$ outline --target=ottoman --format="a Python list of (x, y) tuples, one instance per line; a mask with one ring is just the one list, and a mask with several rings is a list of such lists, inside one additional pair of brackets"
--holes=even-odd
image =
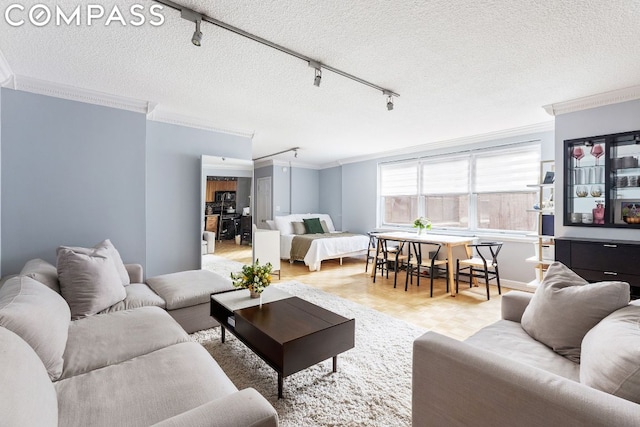
[(210, 315), (210, 294), (225, 291), (234, 290), (231, 279), (207, 270), (190, 270), (147, 278), (146, 284), (166, 302), (166, 311), (189, 333), (219, 325)]

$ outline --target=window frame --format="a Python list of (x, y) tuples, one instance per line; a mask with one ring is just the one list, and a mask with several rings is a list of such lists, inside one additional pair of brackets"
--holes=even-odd
[[(387, 166), (403, 164), (416, 165), (418, 172), (417, 216), (425, 216), (424, 199), (430, 195), (423, 190), (423, 166), (432, 163), (440, 163), (462, 159), (468, 159), (467, 183), (468, 207), (468, 227), (441, 227), (434, 224), (433, 229), (435, 230), (481, 234), (499, 234), (521, 236), (535, 232), (535, 228), (528, 231), (484, 228), (479, 228), (479, 195), (501, 193), (497, 191), (476, 191), (476, 167), (478, 158), (486, 158), (495, 155), (532, 151), (537, 151), (536, 166), (539, 176), (539, 169), (538, 165), (541, 158), (542, 144), (540, 140), (534, 140), (505, 145), (454, 152), (446, 154), (420, 157), (389, 162), (378, 162), (377, 215), (377, 224), (378, 228), (403, 229), (408, 229), (412, 227), (412, 223), (401, 224), (385, 222), (384, 197), (381, 193), (382, 183), (382, 170)], [(503, 193), (535, 193), (535, 189), (523, 189), (521, 190), (508, 190)], [(460, 196), (466, 193), (445, 193), (438, 196)], [(540, 176), (530, 184), (539, 183)], [(522, 210), (525, 216), (526, 211)]]

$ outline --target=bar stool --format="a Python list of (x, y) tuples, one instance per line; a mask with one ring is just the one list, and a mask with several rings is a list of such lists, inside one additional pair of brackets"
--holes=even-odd
[[(469, 247), (474, 248), (477, 256), (467, 259), (458, 259), (456, 265), (456, 273), (455, 277), (456, 289), (456, 293), (458, 293), (459, 287), (459, 275), (469, 277), (469, 283), (471, 288), (474, 277), (484, 277), (486, 285), (487, 300), (490, 300), (489, 281), (494, 278), (496, 279), (499, 294), (501, 295), (501, 290), (497, 257), (503, 244), (502, 242), (479, 242), (481, 243), (467, 245)], [(467, 269), (467, 273), (462, 271)]]
[[(449, 272), (447, 259), (438, 259), (438, 255), (442, 247), (442, 244), (432, 243), (428, 243), (412, 242), (411, 245), (415, 254), (415, 262), (413, 262), (411, 256), (407, 263), (407, 275), (405, 281), (405, 291), (408, 290), (409, 279), (411, 279), (411, 283), (413, 283), (413, 276), (417, 276), (417, 285), (419, 288), (421, 274), (428, 269), (430, 278), (430, 297), (433, 297), (433, 282), (435, 274), (439, 271), (444, 270), (446, 273), (445, 279), (447, 293), (449, 290), (449, 285), (448, 280)], [(427, 257), (422, 256), (422, 245), (427, 245), (432, 247), (436, 247), (436, 251), (429, 251)]]

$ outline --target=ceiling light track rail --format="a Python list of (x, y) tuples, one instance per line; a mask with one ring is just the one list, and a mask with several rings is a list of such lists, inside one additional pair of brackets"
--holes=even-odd
[(297, 151), (301, 148), (299, 147), (295, 147), (274, 153), (256, 158), (253, 159), (253, 161), (256, 161), (275, 156), (289, 152), (294, 152), (294, 157), (296, 158), (298, 157), (298, 153)]
[(179, 12), (184, 16), (198, 16), (204, 21), (259, 43), (297, 58), (310, 64), (317, 64), (323, 69), (327, 70), (344, 77), (382, 92), (386, 96), (400, 97), (399, 94), (339, 69), (329, 66), (293, 50), (272, 42), (268, 40), (221, 21), (206, 15), (201, 14), (170, 0), (153, 0), (156, 2), (164, 5)]

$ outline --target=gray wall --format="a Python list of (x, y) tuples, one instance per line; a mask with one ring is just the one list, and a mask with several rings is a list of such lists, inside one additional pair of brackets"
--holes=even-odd
[(251, 140), (244, 137), (149, 121), (147, 125), (147, 150), (146, 199), (147, 219), (146, 223), (147, 243), (147, 277), (170, 272), (200, 268), (200, 244), (202, 237), (201, 220), (202, 186), (201, 155), (206, 155), (228, 157), (246, 160), (251, 160)]
[(272, 192), (273, 202), (273, 208), (274, 216), (287, 215), (291, 213), (291, 167), (273, 166)]
[(39, 257), (55, 263), (55, 250), (60, 245), (92, 246), (106, 238), (111, 239), (125, 261), (145, 263), (145, 115), (6, 89), (2, 89), (1, 107), (2, 139), (1, 170), (2, 242), (2, 274), (17, 273), (27, 259)]
[(291, 213), (325, 213), (319, 211), (319, 200), (320, 184), (319, 171), (314, 169), (301, 168), (297, 167), (293, 167), (290, 171), (291, 175)]
[(627, 240), (640, 241), (640, 230), (635, 229), (589, 228), (576, 226), (566, 227), (562, 226), (562, 202), (564, 198), (564, 140), (636, 130), (640, 129), (640, 100), (610, 105), (556, 116), (555, 128), (556, 180), (555, 179), (556, 198), (555, 235), (562, 236)]
[(322, 213), (326, 213), (330, 215), (337, 230), (342, 230), (342, 171), (341, 167), (335, 167), (322, 170), (319, 173), (319, 198), (318, 202), (319, 206), (318, 212)]
[(0, 183), (2, 275), (17, 273), (28, 259), (38, 257), (55, 263), (55, 249), (60, 245), (91, 246), (108, 237), (121, 252), (124, 261), (143, 264), (147, 278), (155, 275), (200, 267), (202, 188), (201, 156), (205, 154), (251, 160), (251, 142), (249, 138), (149, 121), (141, 114), (2, 88), (0, 100), (1, 149), (0, 164)]

